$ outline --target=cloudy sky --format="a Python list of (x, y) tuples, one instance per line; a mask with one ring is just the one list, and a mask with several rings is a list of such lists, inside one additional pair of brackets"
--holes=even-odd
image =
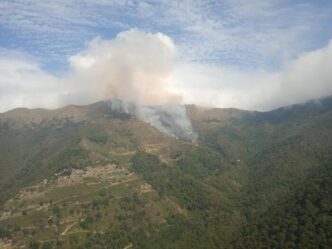
[(157, 104), (175, 100), (184, 103), (193, 103), (206, 106), (233, 107), (248, 109), (267, 110), (332, 94), (332, 9), (332, 2), (328, 0), (196, 0), (184, 1), (162, 0), (157, 1), (140, 0), (0, 0), (0, 112), (21, 106), (33, 108), (37, 107), (54, 108), (67, 104), (85, 104), (106, 98), (117, 97), (146, 104)]

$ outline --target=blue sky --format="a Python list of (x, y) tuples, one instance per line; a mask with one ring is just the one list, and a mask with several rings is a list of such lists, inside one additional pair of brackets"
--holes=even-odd
[(47, 1), (31, 0), (0, 0), (0, 44), (2, 48), (18, 50), (35, 56), (51, 70), (57, 70), (65, 67), (67, 57), (82, 50), (90, 40), (97, 36), (107, 39), (112, 39), (118, 32), (134, 28), (138, 28), (146, 31), (161, 32), (171, 37), (181, 50), (181, 55), (185, 60), (230, 64), (242, 67), (264, 67), (271, 68), (278, 67), (284, 58), (294, 57), (299, 53), (321, 47), (326, 44), (332, 36), (332, 2), (328, 0), (324, 1), (271, 1), (257, 0), (195, 1), (126, 1), (110, 0), (98, 1), (90, 0), (86, 1), (66, 0)]
[[(174, 71), (188, 70), (188, 65), (201, 68), (202, 74), (213, 71), (216, 77), (218, 68), (225, 69), (235, 77), (247, 73), (255, 80), (258, 72), (265, 74), (278, 74), (289, 64), (304, 54), (327, 47), (332, 36), (332, 1), (326, 0), (311, 1), (299, 0), (230, 0), (218, 1), (200, 0), (182, 1), (162, 0), (158, 1), (110, 0), (43, 0), (0, 0), (0, 53), (2, 60), (22, 58), (35, 64), (39, 73), (51, 77), (64, 74), (70, 70), (68, 58), (85, 50), (94, 38), (99, 37), (105, 40), (114, 40), (117, 34), (134, 28), (146, 32), (160, 32), (171, 38), (177, 49), (176, 61), (180, 66)], [(10, 80), (6, 82), (0, 76), (0, 90), (9, 88)], [(182, 82), (178, 88), (183, 91), (190, 83)], [(237, 105), (244, 108), (260, 108), (260, 106)], [(222, 88), (224, 82), (216, 83)], [(284, 104), (298, 100), (294, 98)], [(225, 105), (236, 105), (235, 101)], [(211, 81), (217, 81), (214, 77)], [(204, 83), (207, 88), (210, 86)]]

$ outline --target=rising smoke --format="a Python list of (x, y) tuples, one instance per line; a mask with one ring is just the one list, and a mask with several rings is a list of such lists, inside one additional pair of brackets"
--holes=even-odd
[(152, 105), (147, 106), (143, 105), (138, 105), (132, 102), (127, 102), (120, 99), (113, 99), (111, 100), (106, 100), (105, 103), (111, 108), (118, 111), (132, 114), (150, 124), (154, 127), (166, 134), (170, 136), (175, 138), (179, 138), (190, 141), (195, 142), (198, 138), (197, 134), (193, 131), (192, 126), (190, 120), (187, 115), (185, 106), (178, 104)]
[(108, 41), (98, 38), (93, 40), (85, 51), (69, 58), (72, 69), (71, 76), (67, 79), (68, 83), (75, 86), (80, 85), (80, 91), (72, 95), (68, 95), (67, 98), (78, 100), (83, 100), (84, 102), (103, 99), (110, 99), (109, 105), (114, 109), (135, 114), (139, 118), (147, 122), (161, 131), (173, 137), (186, 139), (192, 141), (196, 139), (196, 136), (192, 129), (191, 123), (187, 115), (185, 107), (181, 105), (181, 96), (171, 93), (169, 90), (171, 83), (170, 79), (174, 64), (175, 51), (175, 47), (170, 38), (160, 33), (146, 33), (135, 29), (119, 33), (115, 39)]

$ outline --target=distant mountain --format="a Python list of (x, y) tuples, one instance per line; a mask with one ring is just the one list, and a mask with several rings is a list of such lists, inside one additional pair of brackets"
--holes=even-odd
[(188, 248), (331, 248), (332, 199), (328, 192), (331, 185), (332, 139), (332, 97), (278, 109), (268, 112), (255, 112), (232, 109), (208, 109), (191, 105), (186, 107), (187, 114), (191, 121), (193, 130), (198, 137), (196, 142), (173, 138), (126, 112), (110, 108), (109, 102), (101, 102), (86, 106), (69, 106), (57, 110), (29, 109), (16, 109), (0, 115), (0, 247), (17, 248)]

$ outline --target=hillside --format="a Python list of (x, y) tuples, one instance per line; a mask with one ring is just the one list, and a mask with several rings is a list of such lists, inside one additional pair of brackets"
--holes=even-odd
[(232, 164), (239, 160), (245, 165), (241, 171), (237, 170), (234, 174), (243, 175), (246, 180), (246, 186), (242, 189), (243, 211), (246, 220), (246, 224), (239, 234), (229, 246), (231, 248), (331, 248), (331, 222), (332, 199), (329, 192), (331, 181), (332, 144), (332, 97), (320, 100), (282, 108), (268, 112), (246, 112), (239, 110), (231, 109), (219, 110), (221, 109), (208, 110), (192, 107), (188, 110), (194, 120), (193, 125), (200, 136), (200, 141), (229, 158)]
[[(131, 115), (113, 110), (103, 102), (85, 106), (70, 106), (55, 110), (41, 110), (16, 109), (0, 115), (0, 238), (0, 244), (9, 248), (128, 248), (284, 248), (311, 248), (328, 248), (331, 244), (328, 224), (331, 219), (331, 196), (327, 193), (331, 177), (332, 147), (332, 98), (325, 98), (318, 103), (313, 102), (282, 108), (269, 112), (252, 112), (233, 109), (208, 109), (187, 105), (187, 111), (199, 140), (195, 143), (169, 137)], [(294, 234), (287, 236), (290, 225), (280, 218), (286, 215), (291, 218)], [(308, 217), (313, 224), (310, 228), (302, 229), (301, 217)], [(309, 211), (308, 200), (315, 208), (315, 214), (304, 215)], [(279, 228), (272, 231), (264, 229), (278, 223)], [(309, 229), (311, 236), (305, 241), (301, 239)], [(314, 195), (321, 196), (320, 200), (312, 199)], [(276, 236), (286, 236), (281, 242)]]

